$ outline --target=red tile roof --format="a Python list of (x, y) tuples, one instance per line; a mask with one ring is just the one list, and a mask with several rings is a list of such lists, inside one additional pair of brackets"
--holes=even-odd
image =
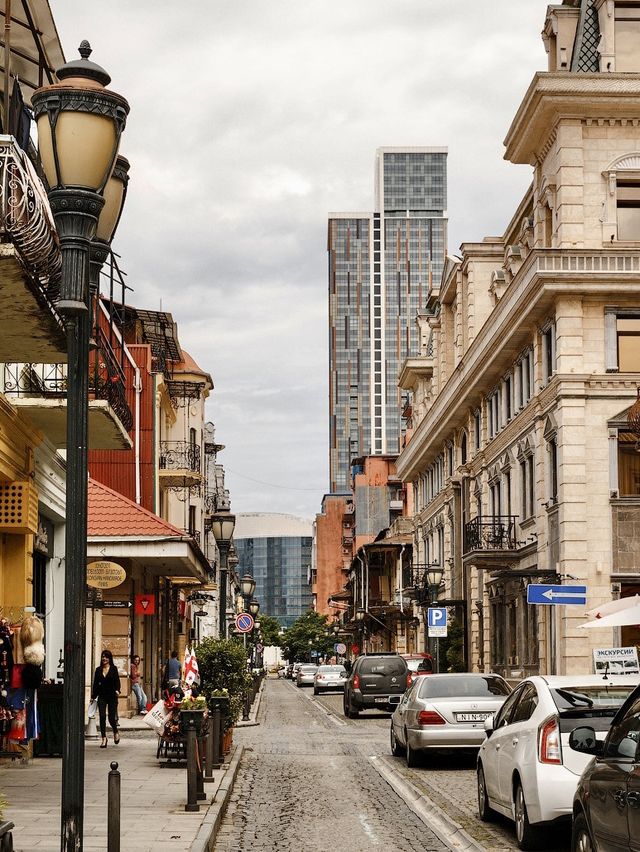
[(88, 492), (88, 536), (108, 537), (143, 536), (181, 537), (186, 535), (184, 531), (164, 521), (153, 513), (95, 480), (89, 479)]

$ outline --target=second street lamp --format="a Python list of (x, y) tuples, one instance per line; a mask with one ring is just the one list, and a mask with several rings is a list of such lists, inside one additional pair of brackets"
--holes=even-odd
[(226, 617), (228, 571), (228, 559), (231, 540), (235, 526), (235, 516), (228, 510), (224, 510), (211, 515), (211, 530), (216, 540), (220, 553), (219, 612), (219, 637), (227, 638)]
[(61, 849), (65, 852), (82, 850), (84, 797), (84, 686), (86, 615), (84, 598), (86, 585), (88, 405), (89, 353), (89, 260), (90, 246), (104, 202), (103, 193), (113, 169), (129, 109), (127, 100), (106, 88), (111, 78), (104, 69), (89, 60), (92, 48), (84, 40), (80, 47), (81, 59), (70, 62), (57, 72), (58, 83), (38, 89), (31, 99), (37, 124), (39, 152), (49, 190), (49, 199), (59, 235), (62, 257), (62, 280), (58, 310), (65, 320), (68, 358), (67, 391), (64, 666), (64, 708), (61, 810)]

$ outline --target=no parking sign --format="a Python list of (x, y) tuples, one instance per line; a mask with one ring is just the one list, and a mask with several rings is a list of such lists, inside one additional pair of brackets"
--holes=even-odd
[(236, 616), (235, 622), (236, 628), (239, 632), (244, 633), (249, 633), (254, 627), (254, 621), (253, 616), (249, 613), (241, 613)]

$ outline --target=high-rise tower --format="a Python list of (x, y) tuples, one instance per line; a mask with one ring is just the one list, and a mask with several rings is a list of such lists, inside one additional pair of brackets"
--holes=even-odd
[(379, 148), (376, 153), (375, 213), (330, 214), (328, 233), (329, 268), (330, 436), (330, 488), (333, 493), (350, 487), (350, 461), (356, 457), (400, 452), (402, 397), (397, 385), (399, 368), (406, 356), (418, 353), (418, 335), (414, 317), (425, 305), (431, 281), (439, 282), (446, 252), (447, 198), (446, 147), (394, 148)]

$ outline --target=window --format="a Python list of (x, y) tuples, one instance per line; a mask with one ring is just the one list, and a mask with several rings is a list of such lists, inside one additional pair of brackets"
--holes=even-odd
[(640, 71), (640, 62), (638, 58), (637, 46), (640, 40), (640, 3), (634, 2), (616, 2), (615, 9), (615, 68), (616, 72), (635, 71)]
[(542, 334), (542, 363), (543, 383), (547, 384), (555, 371), (556, 351), (555, 325), (551, 324)]
[(505, 422), (510, 422), (513, 412), (513, 399), (512, 395), (513, 389), (513, 380), (511, 374), (504, 379), (503, 389), (505, 412)]
[(640, 454), (636, 448), (637, 438), (633, 433), (620, 431), (618, 435), (618, 489), (620, 497), (635, 497), (640, 496)]
[(533, 516), (534, 512), (535, 482), (535, 461), (533, 453), (520, 458), (520, 476), (521, 498), (521, 510), (522, 520), (525, 520)]
[(492, 516), (497, 516), (501, 515), (501, 490), (499, 481), (494, 481), (489, 485), (490, 497), (490, 508)]
[(448, 444), (447, 449), (447, 463), (448, 475), (451, 476), (453, 475), (454, 465), (454, 452), (452, 444)]
[(461, 453), (461, 464), (464, 465), (467, 463), (467, 438), (466, 431), (462, 433), (460, 449)]
[(189, 518), (188, 523), (189, 525), (188, 530), (190, 535), (194, 535), (196, 531), (196, 507), (191, 505), (190, 504), (188, 511)]
[(488, 425), (489, 439), (492, 439), (499, 431), (501, 423), (501, 413), (500, 409), (501, 403), (501, 389), (497, 389), (487, 400), (487, 409)]
[(619, 241), (640, 241), (640, 181), (618, 180), (617, 185), (617, 236)]
[(497, 729), (507, 725), (511, 722), (511, 718), (514, 708), (520, 697), (522, 695), (523, 687), (519, 687), (507, 698), (498, 712), (496, 713), (494, 721), (494, 728)]
[(555, 437), (548, 443), (549, 457), (549, 497), (552, 502), (557, 502), (558, 496), (558, 468), (557, 445), (557, 440)]
[(536, 689), (534, 685), (530, 683), (525, 685), (520, 699), (511, 718), (511, 723), (522, 722), (527, 721), (532, 715), (538, 704), (538, 697)]
[(640, 372), (640, 317), (626, 316), (616, 316), (618, 370), (622, 372)]
[(481, 416), (480, 411), (476, 411), (474, 415), (474, 423), (475, 445), (475, 449), (476, 451), (480, 450), (481, 446)]
[(612, 758), (635, 759), (640, 741), (640, 701), (635, 701), (625, 714), (620, 722), (611, 728), (606, 744), (604, 758)]

